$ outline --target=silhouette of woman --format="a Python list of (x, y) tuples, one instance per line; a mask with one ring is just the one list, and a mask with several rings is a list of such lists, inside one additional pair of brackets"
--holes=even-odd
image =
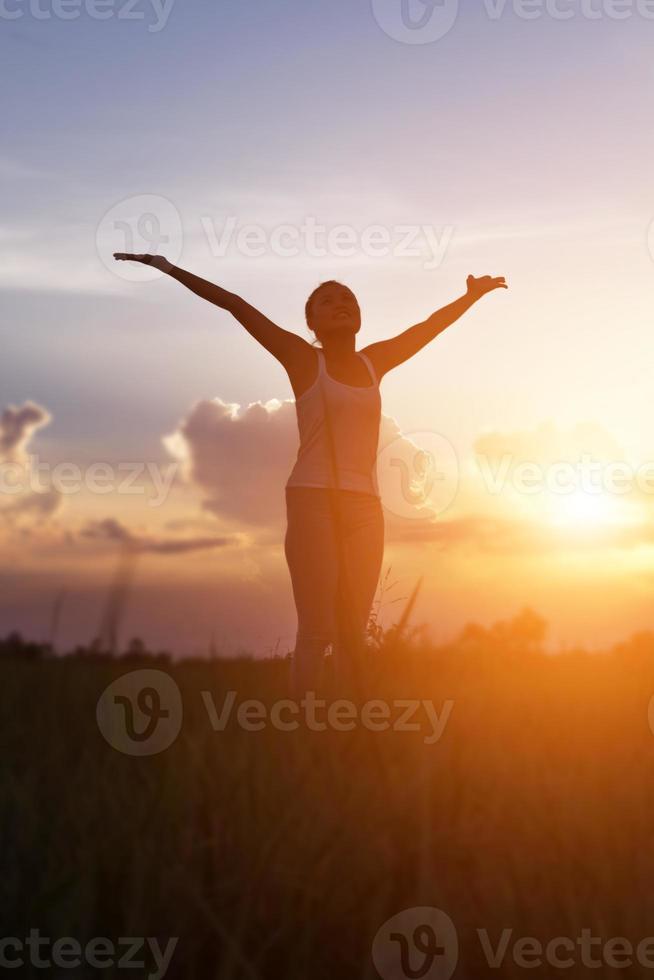
[(237, 295), (177, 267), (161, 256), (114, 253), (115, 258), (153, 265), (211, 303), (231, 313), (286, 369), (295, 397), (300, 443), (297, 458), (285, 488), (287, 519), (285, 550), (298, 618), (293, 664), (296, 689), (302, 692), (316, 685), (327, 646), (331, 644), (341, 666), (354, 661), (362, 644), (381, 569), (384, 541), (384, 518), (375, 470), (381, 414), (380, 381), (390, 370), (412, 357), (489, 291), (507, 287), (504, 277), (468, 277), (466, 294), (395, 337), (370, 344), (360, 352), (355, 349), (355, 338), (361, 327), (361, 311), (352, 290), (334, 280), (322, 283), (309, 297), (305, 310), (306, 320), (320, 347), (277, 325)]

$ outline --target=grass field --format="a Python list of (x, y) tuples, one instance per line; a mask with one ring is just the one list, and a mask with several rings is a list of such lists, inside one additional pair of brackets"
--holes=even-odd
[[(378, 977), (371, 955), (372, 941), (385, 921), (405, 909), (427, 906), (445, 911), (457, 929), (459, 952), (454, 978), (654, 975), (649, 967), (584, 966), (577, 951), (574, 967), (523, 966), (512, 945), (522, 937), (577, 939), (585, 928), (605, 942), (622, 936), (635, 946), (654, 932), (654, 739), (648, 723), (648, 703), (654, 691), (654, 637), (645, 635), (604, 654), (543, 654), (526, 629), (468, 630), (455, 645), (438, 650), (395, 642), (370, 658), (361, 689), (351, 700), (358, 719), (352, 730), (278, 730), (267, 715), (259, 732), (245, 729), (233, 714), (222, 732), (213, 729), (207, 703), (220, 707), (227, 692), (235, 692), (235, 708), (246, 699), (260, 699), (266, 710), (288, 695), (286, 662), (215, 661), (160, 664), (182, 692), (183, 722), (172, 745), (158, 754), (134, 758), (109, 745), (95, 721), (97, 701), (113, 679), (150, 662), (74, 658), (0, 661), (3, 746), (1, 783), (3, 936), (25, 938), (33, 928), (48, 937), (74, 937), (82, 944), (99, 937), (179, 938), (165, 975), (195, 980), (238, 978), (328, 980)], [(373, 731), (360, 714), (369, 699), (382, 699), (397, 720), (396, 701), (428, 698), (446, 725), (428, 745), (426, 714), (417, 712), (419, 731)], [(49, 971), (26, 963), (14, 976), (155, 976), (155, 965), (139, 968), (69, 968)], [(496, 948), (504, 930), (512, 930), (503, 964), (493, 969), (486, 960), (479, 929)], [(450, 976), (443, 963), (423, 972), (416, 952), (412, 974), (387, 966), (388, 978)], [(329, 702), (348, 694), (331, 688), (317, 694)]]

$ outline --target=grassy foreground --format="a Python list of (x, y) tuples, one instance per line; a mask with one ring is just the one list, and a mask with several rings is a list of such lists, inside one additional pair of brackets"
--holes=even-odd
[[(317, 980), (377, 977), (370, 946), (385, 920), (407, 908), (432, 905), (448, 913), (458, 932), (459, 958), (454, 978), (654, 975), (643, 967), (540, 966), (525, 970), (510, 950), (519, 937), (578, 937), (585, 928), (602, 938), (625, 937), (635, 945), (654, 932), (654, 844), (654, 739), (648, 723), (648, 702), (654, 691), (654, 641), (647, 635), (606, 654), (542, 654), (526, 638), (469, 630), (457, 645), (437, 651), (396, 646), (376, 655), (354, 708), (373, 698), (385, 700), (397, 721), (397, 700), (429, 699), (445, 725), (432, 744), (425, 713), (415, 715), (420, 731), (375, 731), (358, 722), (351, 731), (278, 730), (268, 719), (261, 731), (246, 731), (233, 714), (221, 732), (213, 730), (206, 700), (220, 710), (227, 691), (236, 691), (235, 709), (245, 699), (260, 699), (266, 709), (288, 695), (285, 661), (167, 663), (162, 666), (180, 688), (184, 713), (180, 733), (168, 749), (150, 757), (131, 757), (107, 744), (96, 723), (96, 705), (106, 686), (125, 672), (151, 664), (92, 659), (0, 660), (3, 748), (0, 787), (3, 869), (0, 879), (3, 936), (26, 937), (32, 928), (49, 937), (75, 937), (82, 943), (95, 937), (179, 937), (166, 976), (198, 980), (258, 978)], [(142, 969), (80, 967), (48, 972), (27, 963), (14, 976), (155, 976), (150, 962)], [(489, 966), (477, 932), (484, 929), (494, 948), (508, 929), (511, 943), (500, 968)], [(416, 970), (413, 975), (439, 978), (449, 974)], [(330, 702), (347, 692), (330, 690), (322, 694)]]

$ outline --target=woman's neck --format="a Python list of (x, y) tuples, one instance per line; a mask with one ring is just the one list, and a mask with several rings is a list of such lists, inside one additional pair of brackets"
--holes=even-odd
[(355, 337), (352, 333), (347, 335), (333, 336), (328, 338), (327, 342), (322, 341), (322, 349), (327, 359), (335, 361), (342, 361), (346, 360), (356, 352), (355, 343)]

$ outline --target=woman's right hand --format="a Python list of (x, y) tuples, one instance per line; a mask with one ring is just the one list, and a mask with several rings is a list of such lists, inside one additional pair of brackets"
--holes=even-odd
[(121, 253), (114, 253), (114, 258), (119, 261), (126, 260), (139, 262), (143, 264), (150, 265), (165, 273), (170, 271), (174, 267), (164, 256), (145, 254)]

